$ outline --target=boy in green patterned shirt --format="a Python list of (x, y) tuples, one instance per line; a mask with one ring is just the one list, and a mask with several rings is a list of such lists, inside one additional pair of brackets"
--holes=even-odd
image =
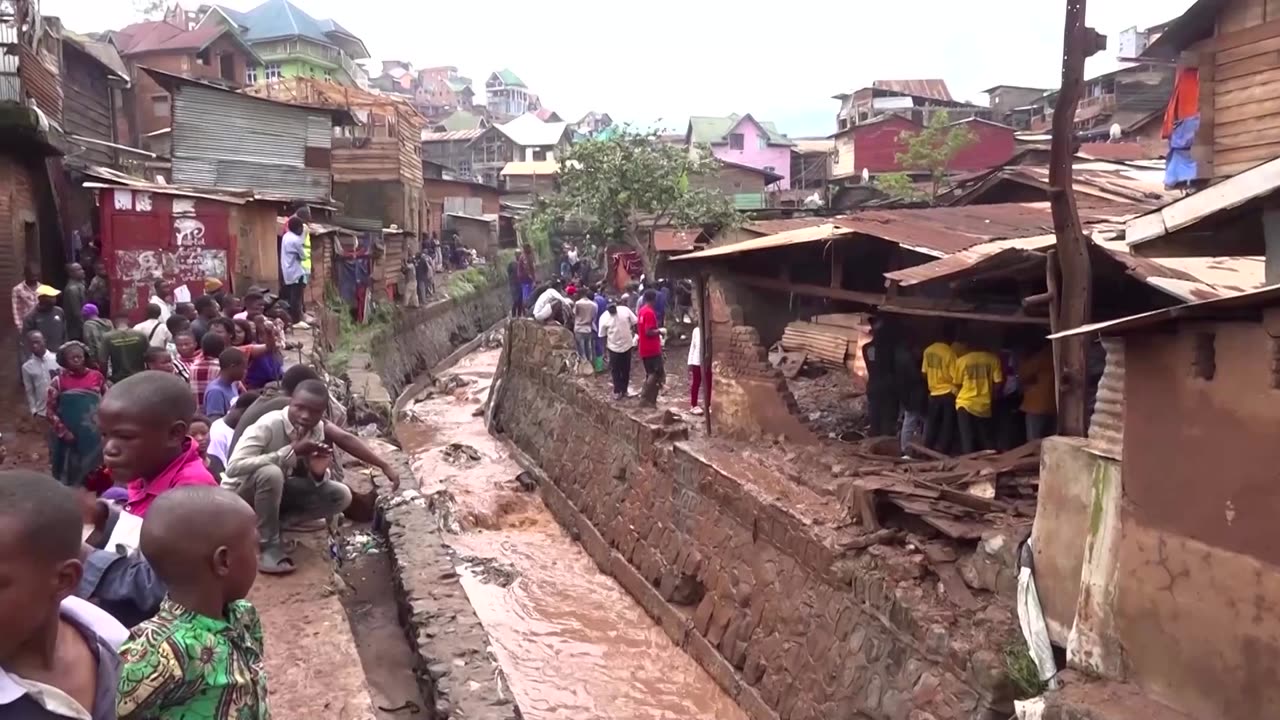
[(141, 528), (141, 550), (170, 591), (156, 616), (134, 629), (131, 638), (120, 651), (125, 664), (119, 684), (118, 716), (120, 720), (270, 720), (263, 660), (263, 634), (255, 608), (245, 599), (256, 577), (258, 551), (257, 518), (252, 508), (232, 492), (217, 487), (185, 486), (168, 491), (154, 501)]

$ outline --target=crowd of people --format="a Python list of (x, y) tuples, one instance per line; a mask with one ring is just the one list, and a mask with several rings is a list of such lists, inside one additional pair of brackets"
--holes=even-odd
[[(529, 316), (540, 323), (562, 325), (573, 333), (578, 354), (599, 373), (609, 372), (613, 398), (618, 401), (632, 396), (630, 387), (634, 355), (639, 358), (646, 378), (639, 395), (644, 406), (654, 407), (666, 381), (665, 354), (667, 314), (673, 300), (673, 288), (663, 279), (648, 287), (636, 282), (620, 294), (611, 294), (603, 281), (589, 287), (583, 280), (585, 269), (574, 248), (567, 245), (560, 264), (561, 275), (535, 286), (534, 252), (527, 244), (508, 268), (513, 317)], [(691, 335), (688, 362), (690, 382), (689, 413), (695, 415), (705, 414), (705, 401), (701, 394), (705, 383), (710, 384), (710, 369), (702, 367), (700, 328), (695, 327)]]
[(862, 349), (867, 372), (867, 395), (870, 435), (879, 436), (898, 435), (904, 455), (914, 441), (943, 454), (967, 454), (985, 450), (1003, 450), (1054, 434), (1056, 414), (1056, 396), (1052, 349), (1042, 334), (1028, 333), (998, 350), (977, 332), (958, 339), (955, 327), (945, 327), (939, 337), (923, 347), (900, 326), (878, 317), (872, 319), (872, 338)]
[[(193, 303), (173, 303), (165, 283), (158, 281), (142, 323), (103, 322), (95, 302), (40, 284), (32, 272), (24, 283), (36, 299), (22, 317), (25, 334), (23, 380), (31, 416), (47, 426), (53, 455), (49, 474), (14, 470), (0, 475), (0, 716), (20, 718), (269, 718), (261, 623), (247, 596), (258, 574), (288, 574), (295, 569), (281, 532), (333, 519), (349, 506), (353, 492), (342, 482), (341, 453), (380, 469), (395, 489), (401, 481), (396, 470), (342, 426), (344, 413), (315, 369), (300, 363), (284, 369), (283, 352), (290, 314), (267, 292), (231, 297), (213, 280)], [(77, 327), (60, 299), (80, 301)]]

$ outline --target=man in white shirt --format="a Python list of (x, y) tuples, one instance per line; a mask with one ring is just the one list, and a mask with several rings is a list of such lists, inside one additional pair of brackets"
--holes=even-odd
[(166, 324), (162, 317), (162, 309), (157, 305), (153, 303), (146, 307), (147, 319), (133, 326), (133, 330), (140, 332), (146, 336), (150, 347), (165, 347), (168, 337)]
[(562, 281), (557, 280), (551, 283), (537, 299), (533, 308), (533, 318), (545, 324), (553, 319), (561, 324), (566, 324), (566, 320), (572, 315), (572, 304), (561, 292), (563, 286)]
[(27, 347), (32, 355), (21, 365), (22, 377), (28, 406), (33, 417), (47, 418), (47, 396), (51, 379), (59, 370), (55, 354), (47, 349), (45, 338), (39, 331), (32, 331), (27, 334)]
[(167, 320), (174, 310), (174, 305), (172, 304), (173, 294), (165, 280), (161, 279), (157, 279), (154, 283), (152, 294), (149, 301), (149, 305), (160, 308), (160, 314), (159, 319), (161, 323)]
[(635, 345), (635, 330), (638, 320), (636, 316), (625, 304), (611, 303), (604, 314), (599, 320), (599, 336), (604, 338), (609, 357), (613, 393), (615, 400), (621, 400), (627, 396), (631, 370), (631, 352)]

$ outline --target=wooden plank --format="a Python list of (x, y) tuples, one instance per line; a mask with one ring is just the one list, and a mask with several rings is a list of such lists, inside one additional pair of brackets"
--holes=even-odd
[(876, 512), (874, 491), (859, 487), (855, 484), (851, 489), (852, 504), (862, 527), (871, 532), (877, 531), (882, 527)]
[(1219, 52), (1239, 48), (1272, 38), (1280, 36), (1280, 18), (1232, 32), (1223, 32), (1214, 38), (1208, 49), (1215, 52)]
[(1222, 164), (1228, 164), (1249, 161), (1263, 161), (1272, 159), (1280, 156), (1280, 143), (1269, 143), (1262, 145), (1237, 149), (1221, 150), (1215, 146), (1214, 154), (1216, 162)]
[[(1251, 72), (1225, 80), (1221, 75), (1216, 76), (1215, 98), (1219, 98), (1234, 91), (1280, 82), (1280, 68), (1272, 64), (1269, 68)], [(1267, 96), (1274, 97), (1275, 93)]]
[(959, 540), (979, 540), (988, 529), (986, 523), (975, 523), (959, 521), (932, 514), (920, 515), (923, 521), (949, 537)]
[(1219, 12), (1218, 17), (1219, 32), (1227, 33), (1241, 31), (1262, 24), (1265, 19), (1265, 6), (1263, 0), (1237, 0), (1227, 3)]
[(963, 311), (952, 311), (930, 308), (914, 308), (886, 305), (881, 307), (881, 311), (897, 314), (931, 317), (942, 317), (989, 322), (1046, 326), (1049, 325), (1049, 319), (1017, 315), (1004, 315)]
[(822, 297), (849, 301), (872, 305), (878, 305), (884, 302), (884, 295), (880, 294), (789, 282), (776, 279), (735, 273), (729, 275), (734, 281), (759, 288), (803, 295)]
[(1215, 153), (1224, 150), (1240, 149), (1280, 142), (1280, 126), (1256, 131), (1224, 137), (1215, 137), (1213, 145)]
[(1216, 80), (1223, 81), (1248, 76), (1253, 74), (1280, 67), (1280, 37), (1275, 40), (1277, 48), (1239, 61), (1222, 64), (1216, 68)]
[(1264, 15), (1264, 20), (1268, 21), (1273, 20), (1280, 19), (1280, 0), (1265, 0)]
[(961, 577), (954, 563), (933, 561), (930, 557), (930, 565), (939, 579), (947, 596), (959, 607), (964, 610), (975, 610), (978, 606), (978, 602)]
[(1266, 116), (1233, 122), (1219, 123), (1214, 127), (1213, 138), (1217, 140), (1243, 134), (1248, 134), (1280, 127), (1280, 111)]
[(836, 314), (828, 314), (816, 315), (810, 318), (810, 322), (817, 324), (841, 327), (858, 330), (864, 330), (869, 328), (868, 320), (865, 314), (859, 313), (838, 313)]
[(1218, 110), (1247, 105), (1251, 105), (1263, 101), (1280, 97), (1280, 79), (1276, 79), (1269, 82), (1248, 86), (1232, 91), (1225, 91), (1215, 87), (1214, 100), (1214, 107)]
[(1205, 110), (1211, 111), (1213, 115), (1214, 126), (1219, 123), (1227, 123), (1267, 116), (1273, 114), (1280, 113), (1280, 97), (1262, 100), (1249, 105), (1218, 109), (1211, 104), (1201, 104), (1202, 116)]
[(1213, 168), (1213, 173), (1212, 177), (1230, 177), (1251, 169), (1260, 165), (1263, 161), (1254, 160), (1244, 162), (1215, 164)]
[(1191, 154), (1197, 162), (1197, 176), (1202, 177), (1212, 177), (1214, 160), (1213, 155), (1212, 140), (1215, 124), (1222, 119), (1217, 117), (1212, 101), (1216, 84), (1216, 68), (1215, 63), (1219, 61), (1211, 51), (1201, 53), (1201, 64), (1199, 69), (1200, 79), (1199, 107), (1201, 116), (1201, 128), (1193, 142)]
[[(1280, 36), (1269, 38), (1228, 50), (1219, 51), (1216, 56), (1216, 63), (1220, 66), (1229, 65), (1259, 55), (1263, 55), (1269, 52), (1280, 50)], [(1201, 68), (1205, 67), (1202, 63)]]

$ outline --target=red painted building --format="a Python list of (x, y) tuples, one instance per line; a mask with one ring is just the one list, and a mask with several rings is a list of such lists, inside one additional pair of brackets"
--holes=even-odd
[[(901, 138), (902, 133), (921, 132), (922, 126), (907, 117), (891, 114), (886, 114), (836, 133), (836, 157), (834, 163), (834, 179), (859, 177), (865, 168), (872, 175), (903, 171), (896, 157), (907, 149)], [(1003, 164), (1013, 155), (1015, 149), (1014, 128), (971, 117), (953, 124), (968, 126), (975, 140), (955, 156), (949, 166), (949, 170), (957, 172), (987, 169)]]

